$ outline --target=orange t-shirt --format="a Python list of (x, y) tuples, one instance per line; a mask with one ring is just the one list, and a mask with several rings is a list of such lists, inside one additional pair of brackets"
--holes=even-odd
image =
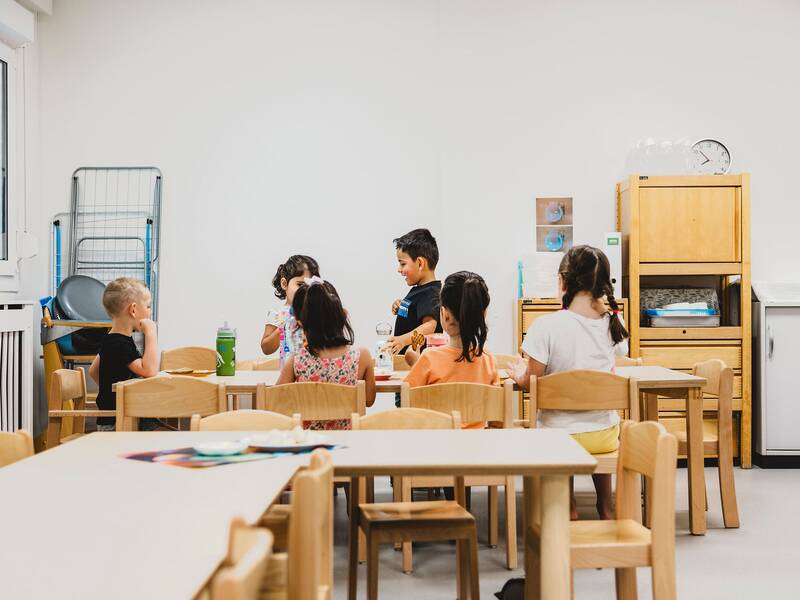
[[(425, 349), (404, 380), (412, 387), (444, 383), (466, 383), (499, 384), (499, 377), (494, 358), (491, 353), (484, 351), (481, 356), (473, 357), (471, 363), (465, 360), (457, 361), (461, 354), (461, 350), (447, 346)], [(463, 429), (484, 428), (485, 422), (472, 422), (461, 425)]]

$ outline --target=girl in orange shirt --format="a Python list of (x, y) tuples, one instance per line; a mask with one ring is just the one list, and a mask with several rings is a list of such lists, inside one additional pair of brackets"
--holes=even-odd
[[(499, 377), (493, 355), (484, 350), (488, 329), (484, 318), (490, 301), (488, 289), (482, 277), (474, 272), (460, 271), (447, 276), (440, 292), (440, 312), (442, 327), (450, 338), (449, 345), (428, 349), (420, 355), (410, 350), (406, 351), (406, 360), (413, 365), (405, 380), (411, 387), (450, 382), (458, 382), (488, 384), (499, 384)], [(464, 424), (464, 428), (485, 427), (484, 422)]]

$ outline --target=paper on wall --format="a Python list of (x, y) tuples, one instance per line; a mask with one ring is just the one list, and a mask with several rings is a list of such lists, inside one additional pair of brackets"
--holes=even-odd
[(530, 254), (523, 255), (523, 293), (526, 298), (558, 298), (558, 269), (563, 256), (562, 252), (538, 252)]

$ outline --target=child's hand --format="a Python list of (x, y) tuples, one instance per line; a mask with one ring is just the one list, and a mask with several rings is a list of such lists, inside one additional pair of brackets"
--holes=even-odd
[(403, 340), (404, 336), (391, 336), (387, 339), (387, 343), (384, 347), (384, 349), (389, 351), (393, 355), (399, 354), (399, 352), (409, 344)]
[(150, 319), (142, 319), (139, 323), (138, 330), (146, 336), (156, 333), (156, 326), (154, 322)]
[(391, 311), (392, 309), (392, 314), (396, 315), (398, 311), (400, 305), (402, 301), (401, 299), (397, 299), (393, 302), (392, 306)]
[(519, 383), (525, 378), (528, 366), (526, 361), (519, 357), (515, 357), (513, 360), (510, 360), (506, 368), (507, 373), (509, 377), (516, 382)]

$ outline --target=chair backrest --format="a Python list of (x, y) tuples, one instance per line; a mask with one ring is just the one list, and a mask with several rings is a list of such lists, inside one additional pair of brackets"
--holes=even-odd
[(162, 351), (161, 358), (160, 370), (168, 370), (186, 368), (201, 370), (215, 370), (217, 363), (216, 350), (212, 348), (195, 346), (186, 346)]
[(138, 418), (146, 417), (153, 418), (170, 418), (191, 417), (195, 415), (206, 416), (224, 411), (228, 407), (224, 383), (215, 383), (185, 376), (159, 376), (151, 378), (132, 380), (118, 383), (116, 389), (117, 400), (116, 413), (116, 431), (135, 431)]
[(411, 368), (408, 364), (404, 355), (397, 354), (393, 356), (393, 371), (407, 371), (411, 369)]
[(328, 383), (298, 382), (267, 387), (263, 384), (258, 384), (256, 392), (256, 409), (266, 410), (289, 416), (299, 413), (304, 421), (315, 420), (326, 420), (349, 419), (353, 412), (364, 416), (366, 409), (365, 381), (358, 381), (356, 386), (351, 386)]
[(0, 468), (33, 455), (34, 451), (33, 440), (31, 435), (28, 431), (22, 430), (15, 432), (0, 432)]
[(643, 362), (641, 357), (637, 358), (633, 358), (626, 356), (615, 356), (615, 366), (619, 367), (638, 366), (642, 366)]
[[(530, 413), (535, 416), (538, 409), (573, 411), (598, 410), (627, 410), (631, 420), (639, 421), (639, 409), (637, 379), (625, 377), (602, 371), (588, 370), (571, 370), (540, 377), (532, 376), (530, 386)], [(531, 417), (531, 427), (536, 427), (536, 419)]]
[(493, 354), (495, 360), (496, 368), (499, 369), (507, 369), (511, 363), (513, 364), (521, 360), (521, 357), (518, 355), (502, 354)]
[(449, 414), (431, 410), (416, 408), (401, 408), (380, 412), (365, 417), (354, 413), (351, 418), (352, 430), (397, 430), (408, 429), (412, 430), (421, 429), (461, 429), (461, 415), (457, 410)]
[(263, 431), (275, 429), (288, 430), (301, 425), (300, 415), (287, 416), (269, 411), (241, 409), (213, 414), (204, 418), (197, 414), (191, 416), (190, 431)]
[(211, 600), (255, 600), (259, 598), (261, 586), (272, 550), (273, 536), (269, 529), (248, 526), (242, 517), (234, 517), (230, 526), (228, 552), (221, 566), (212, 577), (209, 587)]
[[(56, 369), (51, 375), (48, 403), (48, 411), (57, 411), (67, 409), (85, 408), (87, 388), (86, 389), (85, 373), (83, 369)], [(46, 448), (52, 448), (60, 444), (62, 433), (63, 418), (49, 418), (45, 442)], [(73, 433), (83, 433), (85, 422), (84, 418), (72, 418), (72, 428), (67, 427), (66, 435)]]
[(261, 359), (254, 361), (253, 370), (258, 371), (280, 371), (280, 357), (272, 357), (268, 358)]
[(292, 517), (289, 521), (288, 536), (288, 598), (300, 600), (317, 600), (331, 597), (333, 578), (333, 465), (330, 452), (319, 448), (312, 453), (308, 468), (300, 470), (292, 481)]
[(447, 413), (458, 411), (464, 422), (492, 421), (502, 423), (503, 427), (512, 427), (513, 382), (509, 380), (501, 386), (470, 383), (444, 383), (411, 388), (407, 383), (403, 383), (401, 389), (401, 406), (406, 407), (427, 409)]
[(677, 438), (667, 432), (663, 425), (653, 421), (634, 423), (630, 421), (622, 421), (616, 482), (617, 489), (616, 519), (632, 519), (642, 523), (641, 490), (641, 475), (648, 479), (650, 502), (650, 527), (652, 531), (652, 545), (668, 548), (674, 543), (675, 529), (675, 486), (677, 454)]

